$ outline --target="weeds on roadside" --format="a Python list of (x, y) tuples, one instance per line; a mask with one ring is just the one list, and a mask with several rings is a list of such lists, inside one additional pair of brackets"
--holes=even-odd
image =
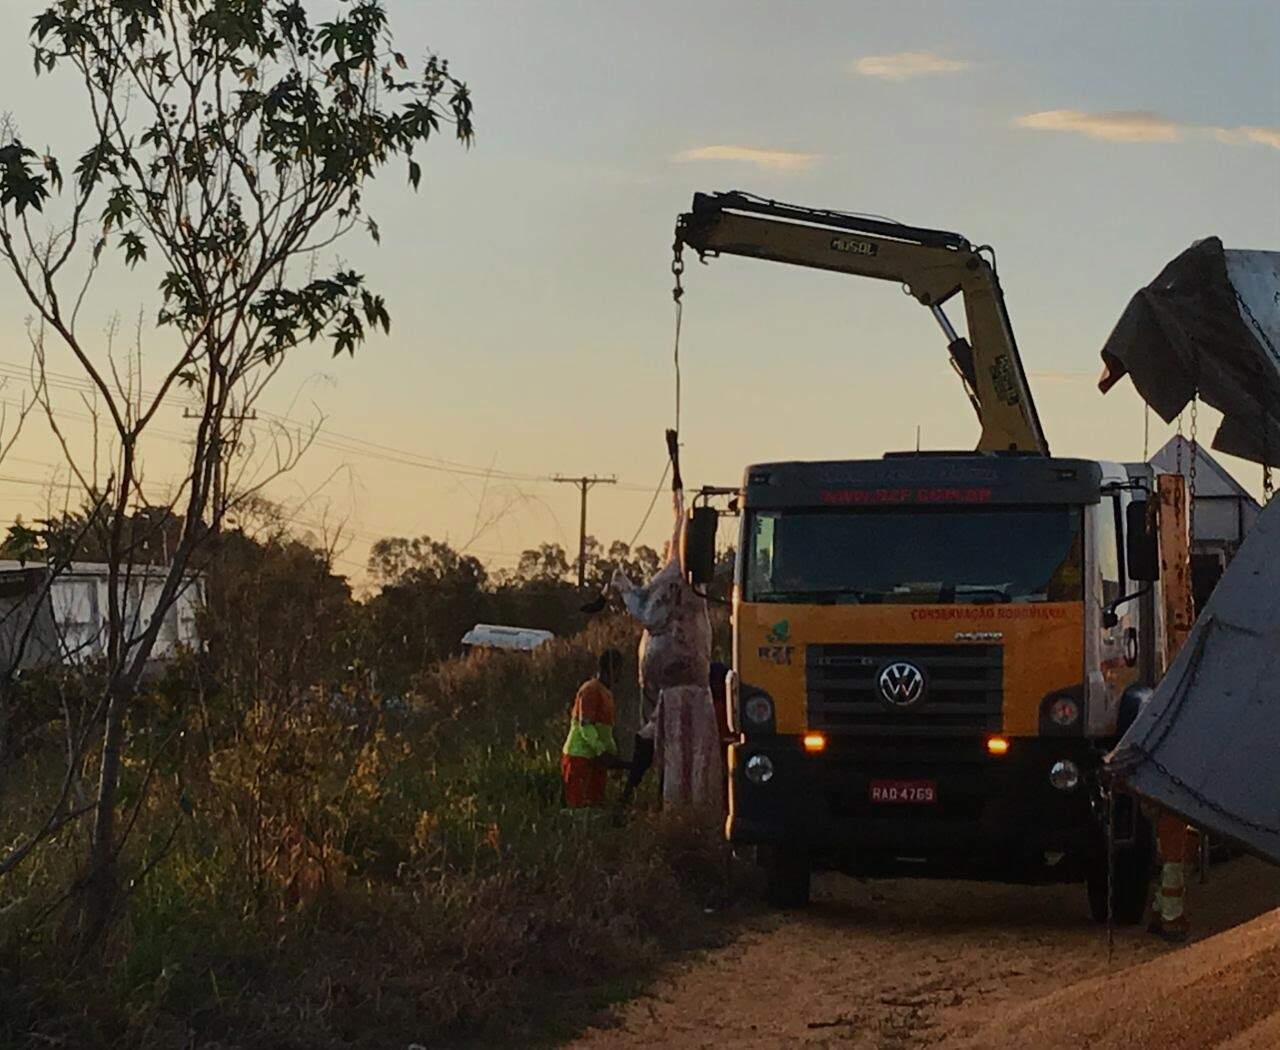
[[(420, 676), (412, 694), (394, 702), (355, 689), (249, 701), (178, 703), (158, 695), (152, 709), (183, 717), (184, 746), (158, 770), (129, 770), (138, 815), (134, 849), (157, 858), (147, 877), (131, 890), (110, 951), (109, 981), (95, 981), (69, 973), (58, 923), (36, 921), (55, 901), (84, 852), (73, 831), (18, 883), (0, 882), (0, 1043), (81, 1046), (325, 1047), (480, 1041), (516, 1034), (528, 1042), (553, 1025), (580, 1022), (604, 989), (624, 987), (673, 949), (703, 942), (714, 933), (702, 910), (724, 878), (724, 854), (715, 829), (641, 807), (622, 823), (561, 811), (557, 757), (568, 701), (605, 644), (627, 649), (636, 641), (629, 624), (612, 621), (532, 654), (485, 653), (439, 665)], [(41, 791), (36, 753), (23, 790)]]

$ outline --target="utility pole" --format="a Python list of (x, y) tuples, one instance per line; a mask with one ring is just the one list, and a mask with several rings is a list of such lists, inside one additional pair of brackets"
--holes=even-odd
[(552, 481), (558, 483), (573, 484), (579, 488), (581, 500), (580, 521), (580, 538), (578, 564), (578, 585), (581, 590), (585, 585), (587, 520), (587, 493), (597, 484), (616, 484), (617, 480), (616, 475), (604, 476), (595, 475), (576, 477), (570, 477), (558, 474), (552, 476)]

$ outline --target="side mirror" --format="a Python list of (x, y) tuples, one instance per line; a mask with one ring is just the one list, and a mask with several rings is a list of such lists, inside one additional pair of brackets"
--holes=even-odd
[(1158, 541), (1156, 535), (1148, 529), (1148, 502), (1135, 500), (1127, 505), (1126, 512), (1126, 559), (1129, 579), (1149, 583), (1159, 579), (1160, 567)]
[(717, 527), (719, 515), (715, 507), (701, 506), (689, 510), (683, 533), (680, 555), (682, 568), (686, 580), (694, 586), (707, 586), (713, 582), (715, 572)]

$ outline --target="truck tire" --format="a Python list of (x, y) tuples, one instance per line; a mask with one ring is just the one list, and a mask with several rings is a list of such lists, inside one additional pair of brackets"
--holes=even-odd
[[(1149, 824), (1144, 820), (1140, 820), (1137, 841), (1116, 850), (1112, 894), (1112, 917), (1117, 925), (1135, 925), (1143, 921), (1150, 899), (1151, 882), (1154, 869), (1154, 849)], [(1107, 886), (1108, 882), (1108, 863), (1105, 845), (1089, 863), (1086, 875), (1087, 890), (1092, 917), (1099, 923), (1106, 923), (1108, 919)]]
[(810, 900), (811, 871), (807, 850), (794, 844), (776, 846), (762, 846), (759, 850), (759, 860), (765, 875), (765, 898), (770, 905), (781, 908), (802, 908), (808, 905)]

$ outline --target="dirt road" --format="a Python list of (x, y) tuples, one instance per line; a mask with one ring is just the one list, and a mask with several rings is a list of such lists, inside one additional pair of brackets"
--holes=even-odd
[[(807, 912), (756, 919), (730, 946), (672, 968), (642, 996), (618, 1009), (614, 1016), (572, 1045), (579, 1048), (676, 1047), (760, 1048), (793, 1045), (894, 1049), (965, 1044), (977, 1035), (979, 1047), (1014, 1041), (982, 1035), (1008, 1016), (1010, 1035), (1029, 1023), (1028, 1003), (1078, 985), (1086, 994), (1071, 1010), (1089, 1009), (1089, 979), (1129, 971), (1171, 951), (1137, 928), (1117, 930), (1114, 955), (1109, 961), (1105, 933), (1089, 920), (1082, 887), (1010, 887), (984, 884), (907, 881), (858, 882), (834, 875), (817, 879), (813, 904)], [(1208, 886), (1191, 888), (1198, 938), (1212, 935), (1280, 906), (1280, 872), (1248, 859), (1215, 868)]]

